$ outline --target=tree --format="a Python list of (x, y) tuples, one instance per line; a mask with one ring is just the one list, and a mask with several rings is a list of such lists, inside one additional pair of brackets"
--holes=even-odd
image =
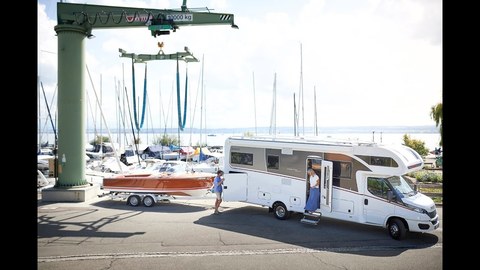
[(153, 144), (158, 145), (169, 146), (170, 144), (177, 145), (178, 145), (179, 141), (175, 137), (164, 134), (161, 138), (159, 137), (158, 137), (154, 140)]
[(429, 154), (429, 149), (425, 147), (425, 142), (420, 140), (413, 139), (412, 140), (408, 134), (404, 134), (403, 139), (405, 147), (406, 146), (410, 147), (423, 157), (424, 157)]
[(94, 140), (90, 141), (90, 144), (94, 145), (103, 143), (110, 142), (110, 140), (108, 136), (106, 136), (96, 135), (96, 138)]
[(443, 134), (442, 129), (443, 112), (442, 103), (437, 103), (437, 104), (431, 107), (430, 117), (435, 121), (436, 125), (439, 129), (440, 135), (440, 140), (439, 145), (442, 146), (443, 146), (443, 142), (442, 135)]
[(253, 137), (253, 133), (249, 131), (245, 131), (247, 132), (244, 132), (243, 136), (246, 137)]

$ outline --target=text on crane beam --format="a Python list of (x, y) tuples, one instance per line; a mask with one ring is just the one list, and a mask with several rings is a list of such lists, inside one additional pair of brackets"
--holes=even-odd
[[(189, 22), (193, 21), (193, 14), (189, 13), (182, 13), (178, 14), (168, 14), (165, 16), (167, 20), (172, 20), (178, 22)], [(126, 15), (126, 20), (128, 23), (135, 22), (146, 22), (153, 18), (153, 14), (139, 14), (135, 15)]]
[(185, 22), (189, 22), (193, 21), (193, 14), (185, 13), (181, 13), (183, 14), (170, 14), (166, 15), (166, 19), (168, 20), (179, 21)]

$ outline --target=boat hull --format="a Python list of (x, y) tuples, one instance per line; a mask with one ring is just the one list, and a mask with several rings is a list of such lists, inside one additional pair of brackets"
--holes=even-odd
[(147, 193), (164, 194), (182, 196), (204, 196), (211, 187), (212, 187), (215, 174), (207, 173), (179, 173), (169, 174), (166, 173), (162, 174), (138, 174), (118, 175), (111, 177), (107, 177), (103, 179), (103, 189), (108, 191), (119, 192), (142, 193)]

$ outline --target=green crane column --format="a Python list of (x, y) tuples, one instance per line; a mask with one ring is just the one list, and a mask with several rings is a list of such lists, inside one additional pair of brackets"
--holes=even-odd
[(80, 187), (88, 184), (85, 177), (86, 163), (85, 155), (86, 129), (86, 105), (84, 83), (85, 60), (84, 53), (85, 40), (87, 36), (87, 32), (85, 28), (77, 25), (56, 25), (55, 29), (58, 39), (58, 130), (58, 180), (55, 187)]

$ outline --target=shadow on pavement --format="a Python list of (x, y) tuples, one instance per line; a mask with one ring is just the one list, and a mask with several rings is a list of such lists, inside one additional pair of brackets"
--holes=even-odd
[(227, 209), (219, 215), (211, 215), (203, 217), (193, 223), (232, 232), (258, 237), (311, 249), (332, 251), (333, 252), (374, 256), (397, 256), (406, 250), (427, 248), (439, 243), (439, 238), (433, 234), (409, 233), (404, 240), (398, 241), (391, 238), (385, 228), (371, 226), (326, 218), (322, 218), (317, 225), (302, 224), (299, 220), (304, 216), (300, 214), (293, 214), (288, 220), (278, 220), (265, 208), (254, 206), (246, 206), (246, 207)]
[[(121, 238), (129, 237), (135, 235), (143, 234), (146, 232), (131, 232), (127, 233), (123, 232), (115, 232), (101, 231), (104, 225), (122, 221), (123, 220), (128, 219), (140, 214), (141, 213), (120, 213), (98, 219), (93, 218), (93, 216), (90, 216), (89, 221), (72, 221), (82, 216), (87, 217), (98, 210), (93, 209), (89, 211), (82, 210), (82, 214), (76, 214), (70, 210), (70, 216), (65, 215), (61, 220), (55, 220), (39, 213), (37, 218), (38, 222), (37, 229), (37, 239), (56, 237), (98, 237)], [(62, 208), (66, 210), (59, 210), (64, 211), (69, 209)]]
[[(116, 238), (126, 238), (134, 235), (145, 234), (145, 231), (139, 232), (111, 232), (105, 231), (104, 225), (120, 222), (131, 219), (146, 213), (173, 213), (177, 214), (199, 212), (211, 208), (210, 206), (198, 205), (193, 201), (189, 202), (176, 202), (169, 200), (160, 201), (151, 207), (146, 207), (142, 205), (135, 207), (127, 205), (125, 201), (117, 200), (105, 199), (85, 205), (81, 203), (71, 203), (58, 205), (58, 202), (46, 202), (38, 201), (37, 228), (37, 239), (57, 237), (93, 237)], [(104, 208), (110, 210), (115, 210), (108, 216), (102, 216), (98, 208)], [(55, 219), (47, 214), (52, 212), (58, 212)]]
[(123, 210), (133, 211), (140, 212), (150, 212), (173, 213), (187, 213), (203, 211), (210, 208), (203, 205), (196, 205), (193, 201), (189, 202), (181, 201), (174, 201), (176, 199), (159, 201), (151, 207), (147, 207), (142, 205), (136, 206), (131, 206), (126, 204), (126, 201), (108, 199), (100, 201), (90, 204), (93, 206), (110, 209)]

